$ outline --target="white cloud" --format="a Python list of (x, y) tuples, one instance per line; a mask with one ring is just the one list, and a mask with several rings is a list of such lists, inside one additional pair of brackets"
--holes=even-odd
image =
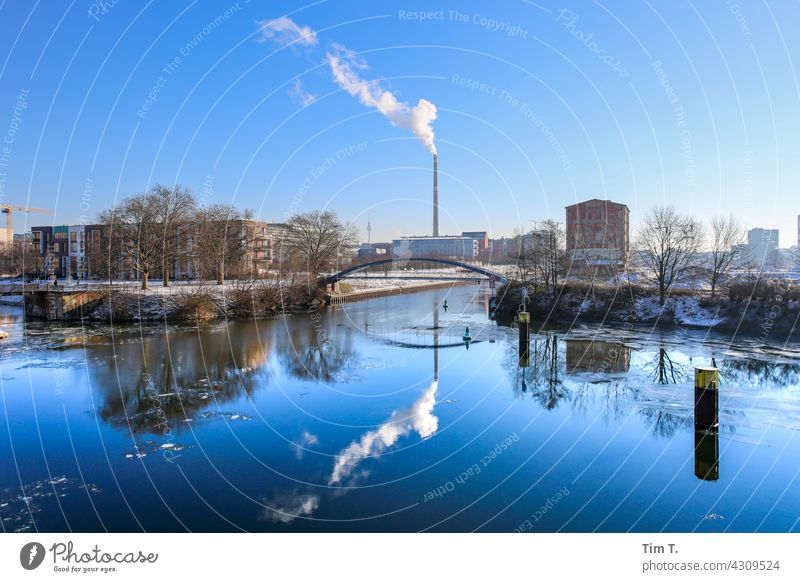
[(261, 33), (261, 40), (264, 41), (270, 40), (274, 43), (281, 46), (292, 44), (299, 46), (313, 46), (319, 43), (316, 32), (308, 26), (299, 26), (291, 19), (287, 17), (281, 17), (276, 19), (266, 19), (256, 21)]
[(299, 517), (311, 515), (319, 506), (320, 500), (319, 496), (311, 494), (286, 493), (277, 496), (275, 499), (265, 502), (266, 506), (262, 515), (262, 518), (270, 521), (282, 523), (290, 523)]
[(365, 62), (357, 58), (353, 52), (340, 45), (335, 45), (333, 50), (326, 55), (335, 82), (352, 96), (357, 97), (364, 106), (376, 108), (394, 124), (411, 130), (423, 143), (430, 152), (435, 154), (434, 133), (431, 124), (437, 117), (437, 108), (433, 103), (421, 98), (415, 107), (411, 108), (408, 104), (400, 101), (390, 92), (382, 88), (377, 81), (366, 81), (360, 78), (356, 71), (368, 68)]
[(292, 440), (290, 446), (294, 451), (297, 459), (301, 460), (306, 449), (319, 444), (319, 438), (315, 435), (307, 431), (303, 431), (300, 437)]
[(300, 79), (297, 79), (288, 90), (288, 94), (304, 106), (307, 106), (315, 102), (317, 98), (315, 95), (304, 90)]

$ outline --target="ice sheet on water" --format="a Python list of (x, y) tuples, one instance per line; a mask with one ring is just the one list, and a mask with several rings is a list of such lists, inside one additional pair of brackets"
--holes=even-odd
[(98, 495), (103, 492), (96, 484), (83, 482), (78, 478), (65, 475), (58, 475), (28, 483), (21, 487), (9, 487), (0, 492), (0, 515), (5, 531), (21, 532), (32, 531), (36, 514), (42, 512), (46, 503), (80, 492), (84, 492), (90, 495)]

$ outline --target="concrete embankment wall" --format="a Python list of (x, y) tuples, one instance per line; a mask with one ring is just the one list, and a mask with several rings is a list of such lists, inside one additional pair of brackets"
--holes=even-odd
[(396, 286), (358, 291), (345, 294), (330, 294), (326, 296), (326, 302), (330, 305), (338, 305), (355, 301), (390, 295), (404, 294), (409, 293), (441, 288), (447, 288), (458, 285), (475, 285), (480, 283), (474, 280), (456, 281), (450, 280), (446, 281), (416, 285)]
[(89, 291), (68, 292), (60, 291), (33, 291), (24, 293), (23, 298), (24, 311), (27, 317), (52, 321), (57, 320), (63, 320), (80, 319), (85, 310), (89, 310), (108, 296), (108, 291)]

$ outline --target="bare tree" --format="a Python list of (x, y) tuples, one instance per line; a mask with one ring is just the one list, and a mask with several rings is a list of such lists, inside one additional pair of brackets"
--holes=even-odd
[(673, 207), (655, 207), (646, 215), (637, 235), (636, 244), (637, 253), (646, 270), (646, 275), (658, 285), (660, 305), (664, 305), (668, 292), (676, 281), (686, 273), (702, 243), (702, 228), (700, 223), (691, 217), (679, 214)]
[(714, 217), (711, 224), (712, 230), (712, 246), (710, 256), (710, 283), (712, 296), (716, 295), (717, 286), (726, 279), (732, 268), (736, 268), (742, 259), (742, 249), (740, 245), (744, 242), (745, 230), (732, 214), (727, 217)]
[(536, 230), (538, 231), (540, 240), (539, 244), (541, 253), (540, 268), (542, 279), (551, 292), (555, 292), (559, 281), (559, 277), (563, 270), (565, 263), (565, 234), (559, 223), (551, 219), (546, 219), (537, 224)]
[(118, 236), (118, 232), (113, 232), (113, 210), (108, 210), (100, 213), (98, 219), (103, 226), (97, 239), (88, 238), (85, 242), (85, 257), (87, 268), (87, 277), (105, 276), (111, 286), (115, 277), (119, 276), (120, 263), (122, 259), (122, 239)]
[(30, 241), (26, 240), (15, 240), (10, 243), (0, 243), (0, 269), (3, 273), (16, 276), (21, 274), (30, 275), (42, 273), (44, 270), (44, 259)]
[(189, 189), (178, 185), (171, 187), (158, 184), (151, 189), (148, 197), (153, 205), (156, 216), (156, 221), (161, 229), (162, 243), (161, 272), (162, 271), (163, 286), (169, 286), (170, 271), (174, 264), (188, 257), (191, 249), (187, 243), (190, 239), (190, 224), (195, 212), (195, 198)]
[(525, 283), (530, 283), (535, 286), (542, 285), (550, 291), (555, 291), (565, 265), (565, 236), (560, 224), (550, 219), (537, 223), (534, 229), (525, 234), (515, 236), (515, 249), (513, 258), (517, 268), (518, 278)]
[(517, 230), (512, 237), (512, 247), (508, 253), (508, 257), (516, 267), (517, 277), (522, 283), (536, 285), (537, 265), (539, 257), (530, 233), (526, 234), (520, 234)]
[(163, 229), (159, 221), (160, 217), (156, 207), (156, 201), (151, 193), (142, 193), (126, 199), (118, 206), (100, 214), (100, 221), (108, 231), (108, 236), (111, 240), (110, 248), (119, 248), (121, 260), (141, 275), (141, 289), (148, 289), (149, 275), (161, 266), (163, 258)]
[(317, 275), (330, 265), (337, 256), (348, 246), (354, 245), (357, 241), (357, 235), (353, 226), (341, 222), (334, 212), (327, 211), (315, 211), (296, 215), (289, 219), (284, 242), (289, 249), (297, 251), (305, 260), (309, 274)]
[(196, 239), (196, 249), (202, 258), (209, 263), (218, 285), (223, 285), (226, 272), (230, 266), (240, 264), (254, 238), (244, 221), (252, 219), (252, 213), (248, 211), (241, 211), (232, 205), (220, 204), (216, 204), (197, 210)]

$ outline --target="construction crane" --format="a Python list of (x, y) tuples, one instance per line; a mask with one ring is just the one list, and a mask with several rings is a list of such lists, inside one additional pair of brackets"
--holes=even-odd
[(13, 243), (12, 211), (32, 212), (49, 213), (50, 211), (45, 209), (19, 206), (13, 205), (0, 204), (0, 213), (5, 214), (6, 218), (5, 236), (1, 238), (8, 244)]

